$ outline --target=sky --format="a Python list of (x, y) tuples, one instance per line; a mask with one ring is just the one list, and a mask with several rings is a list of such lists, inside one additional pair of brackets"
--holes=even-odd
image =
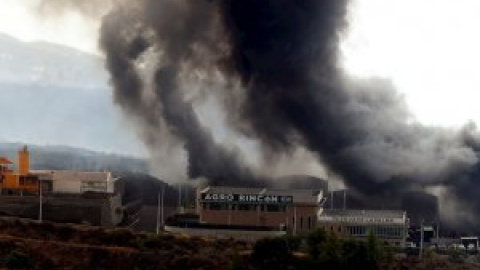
[(24, 41), (35, 41), (40, 40), (64, 45), (78, 49), (89, 53), (100, 54), (97, 44), (98, 37), (99, 21), (95, 21), (87, 18), (76, 12), (66, 11), (60, 18), (41, 16), (38, 7), (41, 0), (0, 0), (0, 33), (4, 33), (15, 37)]
[(399, 92), (403, 93), (412, 112), (417, 119), (426, 124), (459, 127), (472, 120), (480, 124), (480, 109), (478, 102), (480, 95), (480, 78), (479, 74), (480, 56), (480, 36), (478, 32), (480, 28), (480, 17), (477, 13), (480, 9), (480, 0), (355, 0), (351, 7), (350, 18), (350, 29), (346, 36), (342, 45), (344, 67), (347, 71), (360, 77), (379, 76), (391, 79)]
[[(341, 48), (342, 55), (341, 64), (348, 73), (361, 77), (377, 76), (392, 80), (398, 91), (403, 94), (415, 118), (425, 124), (453, 127), (460, 127), (472, 120), (480, 124), (479, 101), (480, 77), (478, 73), (480, 62), (480, 35), (476, 34), (480, 28), (480, 16), (476, 15), (480, 7), (480, 0), (353, 0), (349, 12), (350, 29), (343, 34)], [(26, 41), (41, 40), (65, 45), (94, 54), (101, 54), (97, 47), (99, 22), (83, 17), (79, 13), (67, 12), (60, 18), (43, 18), (35, 8), (40, 0), (0, 0), (0, 33), (4, 33)]]

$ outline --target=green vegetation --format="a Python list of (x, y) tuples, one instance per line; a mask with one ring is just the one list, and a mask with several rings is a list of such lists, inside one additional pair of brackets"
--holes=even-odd
[(33, 263), (30, 257), (25, 253), (19, 250), (13, 250), (5, 257), (4, 261), (4, 265), (9, 269), (29, 269), (33, 268)]
[(265, 238), (265, 239), (258, 240), (254, 246), (252, 256), (251, 254), (251, 259), (254, 265), (259, 269), (281, 269), (291, 261), (292, 255), (291, 251), (289, 249), (286, 239), (278, 238)]
[(468, 257), (466, 252), (464, 250), (456, 249), (450, 249), (448, 252), (449, 259), (451, 262), (458, 263), (464, 263), (467, 257)]
[(426, 250), (422, 261), (416, 256), (408, 258), (394, 257), (392, 249), (385, 246), (372, 234), (363, 241), (339, 238), (322, 230), (317, 230), (304, 237), (287, 235), (282, 237), (261, 239), (254, 244), (232, 239), (216, 239), (167, 234), (138, 233), (125, 229), (110, 229), (95, 227), (63, 225), (45, 222), (40, 224), (11, 220), (0, 220), (0, 269), (123, 269), (210, 269), (255, 270), (272, 269), (276, 270), (291, 269), (309, 270), (314, 269), (343, 270), (396, 270), (400, 269), (417, 270), (441, 269), (448, 270), (460, 268), (466, 270), (480, 269), (473, 259), (466, 260), (465, 252), (460, 250), (451, 250), (448, 256), (435, 255), (434, 250)]
[[(316, 230), (311, 233), (304, 239), (297, 237), (288, 236), (276, 238), (268, 238), (260, 240), (254, 245), (253, 252), (251, 256), (252, 264), (258, 269), (321, 269), (344, 270), (356, 269), (363, 270), (388, 269), (393, 262), (393, 255), (388, 248), (379, 242), (374, 235), (370, 235), (366, 241), (362, 241), (345, 239), (341, 239), (332, 234), (328, 234), (322, 230)], [(303, 251), (306, 256), (294, 256), (295, 251)], [(302, 249), (301, 241), (306, 242), (306, 246)]]

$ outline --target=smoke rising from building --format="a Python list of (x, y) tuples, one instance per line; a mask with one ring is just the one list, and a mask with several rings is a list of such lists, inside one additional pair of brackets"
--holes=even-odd
[(203, 124), (194, 108), (210, 97), (220, 100), (228, 127), (233, 133), (256, 141), (263, 157), (282, 155), (303, 146), (316, 154), (318, 161), (343, 178), (347, 186), (354, 190), (353, 194), (367, 205), (371, 197), (388, 198), (431, 187), (442, 187), (448, 189), (448, 196), (455, 197), (458, 206), (473, 214), (480, 209), (480, 202), (477, 198), (479, 166), (478, 153), (480, 140), (476, 129), (472, 124), (460, 131), (424, 126), (414, 121), (402, 97), (387, 80), (352, 78), (338, 67), (339, 44), (343, 31), (348, 27), (346, 17), (348, 1), (344, 0), (210, 0), (141, 0), (137, 1), (117, 1), (110, 13), (103, 18), (100, 44), (106, 55), (106, 66), (110, 72), (115, 100), (139, 126), (147, 144), (152, 147), (152, 152), (159, 151), (164, 144), (183, 147), (187, 157), (188, 177), (193, 178), (206, 178), (217, 184), (246, 185), (264, 178), (261, 170), (247, 166), (241, 151), (218, 142), (212, 134), (216, 128)]

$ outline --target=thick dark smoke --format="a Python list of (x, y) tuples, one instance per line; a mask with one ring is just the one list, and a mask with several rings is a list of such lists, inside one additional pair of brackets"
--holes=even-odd
[[(191, 178), (204, 177), (218, 184), (252, 184), (260, 178), (261, 171), (249, 169), (239, 151), (216, 142), (213, 135), (215, 128), (202, 123), (195, 108), (198, 101), (212, 96), (223, 102), (223, 109), (230, 129), (238, 135), (257, 140), (265, 157), (280, 155), (303, 146), (316, 154), (320, 163), (342, 177), (354, 196), (366, 206), (374, 206), (381, 200), (405, 196), (412, 192), (442, 190), (444, 198), (454, 198), (442, 202), (449, 205), (447, 217), (454, 211), (459, 222), (472, 224), (475, 220), (471, 214), (480, 211), (480, 202), (478, 198), (480, 165), (478, 159), (480, 140), (475, 127), (469, 126), (460, 131), (423, 126), (415, 121), (402, 98), (387, 80), (375, 79), (360, 79), (350, 77), (339, 68), (339, 44), (342, 34), (347, 28), (346, 14), (349, 0), (139, 0), (135, 1), (117, 1), (110, 13), (104, 17), (101, 32), (101, 46), (105, 53), (114, 89), (115, 101), (140, 123), (147, 142), (155, 153), (158, 142), (172, 143), (167, 134), (185, 149), (188, 159), (188, 173)], [(242, 92), (234, 91), (239, 83)]]
[[(110, 14), (104, 17), (101, 38), (101, 44), (106, 53), (107, 66), (111, 73), (116, 102), (129, 112), (145, 120), (150, 137), (160, 136), (159, 129), (166, 129), (182, 141), (188, 157), (188, 177), (193, 178), (206, 178), (215, 184), (246, 185), (260, 185), (262, 180), (260, 176), (255, 176), (248, 168), (242, 165), (241, 158), (234, 150), (228, 150), (215, 142), (210, 130), (202, 126), (194, 110), (193, 105), (185, 99), (187, 89), (182, 89), (181, 74), (186, 67), (192, 73), (198, 63), (209, 60), (202, 57), (196, 59), (195, 50), (213, 50), (208, 45), (212, 43), (208, 35), (212, 22), (217, 15), (209, 3), (201, 1), (191, 5), (183, 1), (146, 1), (136, 11), (130, 6), (119, 6)], [(145, 87), (135, 63), (149, 47), (162, 56), (156, 55), (155, 70), (152, 79), (152, 88)]]

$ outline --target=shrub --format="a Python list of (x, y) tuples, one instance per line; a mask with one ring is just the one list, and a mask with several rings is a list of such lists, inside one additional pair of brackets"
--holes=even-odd
[(289, 261), (291, 260), (292, 256), (288, 247), (287, 243), (284, 239), (280, 238), (266, 238), (259, 240), (255, 243), (251, 257), (253, 264), (260, 269), (284, 269)]
[(25, 253), (19, 250), (13, 250), (6, 256), (5, 261), (5, 266), (9, 269), (30, 269), (33, 267), (33, 263), (30, 257)]
[(320, 253), (321, 245), (326, 242), (327, 238), (327, 233), (322, 229), (317, 229), (310, 233), (307, 237), (308, 254), (309, 254), (311, 258), (316, 259), (317, 259)]
[(463, 250), (457, 249), (450, 249), (448, 253), (449, 259), (451, 262), (458, 263), (464, 263), (464, 262), (468, 256), (467, 257), (467, 253)]
[(389, 248), (380, 243), (372, 233), (366, 241), (338, 239), (334, 234), (327, 234), (321, 229), (310, 234), (307, 239), (310, 260), (306, 268), (311, 269), (323, 268), (328, 269), (347, 269), (370, 270), (384, 268), (389, 266), (393, 260), (393, 255)]
[(281, 237), (282, 240), (285, 241), (289, 251), (292, 252), (300, 250), (300, 249), (302, 242), (302, 238), (298, 236), (288, 235), (286, 235)]
[(111, 246), (130, 246), (134, 245), (135, 236), (131, 231), (124, 229), (115, 229), (111, 231), (107, 231), (102, 235), (101, 240), (103, 244)]

